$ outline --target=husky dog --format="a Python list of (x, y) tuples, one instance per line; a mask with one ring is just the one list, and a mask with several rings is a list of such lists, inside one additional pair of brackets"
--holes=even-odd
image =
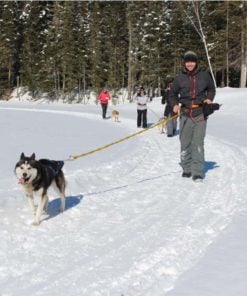
[[(34, 152), (30, 157), (25, 156), (22, 152), (20, 159), (17, 163), (15, 167), (15, 173), (19, 181), (28, 200), (31, 209), (34, 213), (35, 217), (32, 224), (35, 225), (40, 225), (40, 220), (43, 210), (47, 210), (48, 204), (48, 197), (47, 193), (48, 189), (51, 185), (60, 193), (61, 197), (61, 202), (60, 211), (63, 212), (65, 208), (65, 190), (66, 184), (64, 176), (62, 169), (64, 162), (45, 159), (36, 160)], [(34, 195), (36, 195), (39, 199), (37, 210), (34, 204)]]
[(119, 120), (119, 111), (115, 110), (113, 110), (112, 113), (112, 120), (113, 118), (115, 122), (118, 122)]

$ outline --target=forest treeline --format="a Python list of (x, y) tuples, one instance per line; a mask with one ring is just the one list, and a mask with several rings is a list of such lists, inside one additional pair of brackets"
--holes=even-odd
[[(84, 94), (90, 90), (98, 91), (102, 86), (107, 85), (112, 91), (127, 87), (130, 93), (137, 84), (153, 88), (162, 87), (180, 71), (182, 66), (182, 54), (187, 50), (194, 50), (200, 58), (200, 66), (208, 68), (208, 61), (202, 39), (205, 38), (213, 73), (218, 86), (246, 87), (247, 55), (247, 1), (241, 1), (0, 1), (0, 94), (3, 99), (13, 88), (22, 86), (29, 90), (34, 98), (41, 92), (46, 92), (51, 97), (56, 99), (76, 93)], [(203, 32), (203, 37), (198, 34), (199, 23)]]

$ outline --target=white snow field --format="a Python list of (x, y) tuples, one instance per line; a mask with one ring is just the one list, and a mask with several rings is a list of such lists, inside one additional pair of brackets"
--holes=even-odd
[[(120, 122), (102, 119), (100, 106), (93, 105), (28, 102), (9, 101), (0, 103), (1, 162), (0, 171), (0, 213), (1, 217), (0, 232), (0, 296), (49, 296), (53, 295), (68, 296), (245, 296), (247, 287), (246, 281), (247, 269), (247, 191), (246, 187), (247, 141), (246, 135), (247, 123), (247, 89), (217, 89), (216, 102), (223, 104), (220, 110), (209, 117), (205, 145), (206, 158), (204, 183), (195, 183), (190, 179), (181, 179), (181, 169), (179, 165), (179, 136), (168, 138), (155, 128), (135, 137), (89, 156), (65, 162), (64, 170), (68, 184), (67, 189), (66, 212), (59, 213), (60, 198), (51, 190), (48, 214), (43, 214), (41, 223), (38, 227), (31, 224), (33, 218), (24, 195), (14, 174), (14, 168), (22, 151), (29, 156), (34, 152), (38, 158), (65, 160), (71, 155), (78, 155), (127, 136), (136, 131), (136, 104), (123, 104), (115, 106), (120, 112)], [(158, 98), (149, 104), (148, 119), (149, 124), (157, 122), (158, 118), (163, 116), (163, 106)]]

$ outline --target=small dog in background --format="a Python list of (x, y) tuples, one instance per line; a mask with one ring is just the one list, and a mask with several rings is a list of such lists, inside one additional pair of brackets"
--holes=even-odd
[[(40, 220), (43, 210), (47, 211), (48, 203), (48, 197), (47, 192), (51, 185), (60, 195), (61, 199), (60, 211), (63, 212), (65, 208), (65, 190), (66, 184), (64, 175), (62, 169), (64, 163), (63, 161), (59, 161), (44, 159), (36, 160), (34, 152), (30, 157), (26, 156), (22, 153), (18, 162), (15, 167), (15, 173), (19, 181), (25, 194), (28, 199), (29, 205), (35, 216), (32, 225), (40, 225)], [(34, 194), (39, 198), (37, 210), (34, 204)]]
[(165, 122), (166, 117), (163, 117), (159, 119), (159, 122), (165, 121), (164, 122), (159, 124), (158, 127), (159, 131), (161, 134), (166, 133), (166, 120)]
[(119, 122), (119, 111), (115, 110), (112, 110), (112, 120), (113, 118), (115, 122)]

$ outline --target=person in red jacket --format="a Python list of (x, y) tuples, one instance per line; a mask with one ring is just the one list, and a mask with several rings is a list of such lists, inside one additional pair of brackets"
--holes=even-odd
[(103, 88), (103, 89), (99, 95), (98, 98), (99, 102), (100, 101), (102, 108), (102, 118), (105, 119), (106, 119), (106, 114), (108, 105), (108, 101), (112, 98), (111, 97), (107, 89), (105, 88)]

